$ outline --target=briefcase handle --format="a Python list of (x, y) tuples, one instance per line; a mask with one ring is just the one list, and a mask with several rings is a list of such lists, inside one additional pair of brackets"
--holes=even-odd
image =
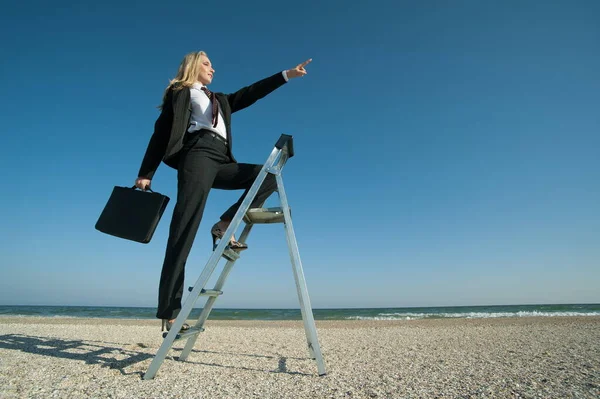
[[(155, 192), (149, 187), (147, 187), (146, 190), (140, 190), (143, 191), (149, 191), (153, 193)], [(134, 186), (130, 187), (135, 190), (137, 188), (135, 184)]]

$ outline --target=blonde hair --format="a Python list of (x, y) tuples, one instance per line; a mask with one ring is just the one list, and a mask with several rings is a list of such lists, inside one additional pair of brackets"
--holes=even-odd
[(200, 71), (200, 67), (202, 63), (202, 56), (207, 57), (209, 56), (203, 51), (199, 51), (186, 54), (181, 62), (175, 78), (171, 79), (163, 94), (162, 104), (158, 107), (162, 109), (162, 108), (166, 100), (167, 94), (170, 89), (179, 90), (185, 87), (191, 87), (196, 82), (197, 82)]

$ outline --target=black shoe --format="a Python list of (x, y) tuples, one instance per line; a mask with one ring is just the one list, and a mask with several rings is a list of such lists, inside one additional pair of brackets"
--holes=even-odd
[[(162, 327), (161, 331), (164, 331), (165, 329), (169, 332), (173, 324), (167, 319), (162, 319)], [(186, 323), (184, 323), (181, 328), (179, 332), (181, 333), (186, 331), (190, 329), (190, 326)]]
[[(224, 235), (225, 232), (221, 230), (217, 223), (213, 226), (211, 230), (211, 234), (213, 242), (213, 250), (216, 248), (217, 244), (216, 245), (216, 240), (217, 238), (222, 239)], [(239, 251), (247, 249), (249, 247), (245, 244), (239, 242), (232, 239), (229, 243), (229, 248), (233, 250)]]

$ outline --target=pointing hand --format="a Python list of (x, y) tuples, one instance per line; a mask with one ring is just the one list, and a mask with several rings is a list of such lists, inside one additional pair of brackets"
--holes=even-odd
[(303, 76), (307, 74), (305, 67), (307, 65), (313, 60), (309, 59), (304, 62), (291, 69), (287, 70), (286, 73), (288, 78), (294, 78)]

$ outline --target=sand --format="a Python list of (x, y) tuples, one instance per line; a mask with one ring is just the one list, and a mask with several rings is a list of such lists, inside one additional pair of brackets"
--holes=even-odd
[(317, 321), (317, 327), (328, 375), (318, 376), (315, 360), (309, 359), (302, 323), (298, 321), (209, 321), (186, 362), (176, 360), (185, 343), (177, 342), (154, 379), (145, 381), (142, 377), (162, 341), (159, 320), (133, 320), (20, 317), (1, 317), (0, 322), (0, 398), (378, 398), (600, 398), (600, 317), (556, 317), (387, 321)]

